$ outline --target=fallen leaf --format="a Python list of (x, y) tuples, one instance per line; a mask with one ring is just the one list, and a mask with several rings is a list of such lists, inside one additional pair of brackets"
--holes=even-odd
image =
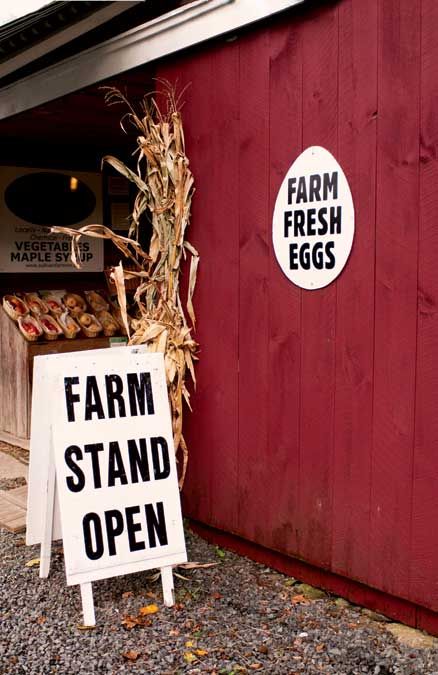
[(171, 629), (169, 632), (169, 636), (179, 636), (180, 632), (179, 629)]
[(44, 624), (46, 622), (47, 618), (46, 616), (42, 615), (36, 619), (36, 622), (40, 625)]
[(219, 547), (217, 546), (215, 547), (216, 555), (222, 559), (224, 559), (226, 555), (224, 550), (223, 550)]
[(252, 663), (254, 664), (250, 664), (249, 667), (250, 668), (254, 670), (255, 670), (259, 669), (263, 667), (263, 664), (259, 663)]
[(136, 661), (141, 654), (142, 653), (137, 651), (131, 650), (128, 651), (122, 654), (122, 657), (127, 660), (132, 661)]
[(258, 647), (258, 651), (263, 654), (267, 654), (268, 652), (269, 651), (267, 646), (263, 644)]
[(186, 641), (185, 644), (186, 647), (193, 647), (194, 645), (193, 641)]
[(127, 591), (122, 594), (122, 598), (126, 599), (127, 598), (133, 597), (134, 593), (131, 591)]
[(305, 605), (310, 604), (310, 601), (306, 599), (304, 595), (300, 594), (299, 594), (292, 597), (292, 604), (303, 604)]
[(217, 592), (216, 592), (214, 593), (213, 593), (211, 597), (216, 600), (218, 600), (222, 598), (223, 597), (221, 593)]
[(324, 644), (321, 644), (316, 646), (316, 652), (320, 653), (321, 652), (324, 650), (325, 646)]
[(93, 630), (97, 627), (95, 625), (91, 625), (77, 624), (77, 629), (82, 631)]
[(190, 581), (190, 579), (189, 578), (182, 575), (177, 572), (174, 571), (173, 574), (174, 576), (179, 578), (185, 581)]
[(197, 660), (197, 658), (193, 653), (189, 652), (185, 652), (184, 655), (184, 659), (188, 664), (192, 663)]
[(141, 625), (141, 620), (136, 617), (129, 615), (128, 615), (124, 617), (123, 618), (121, 622), (122, 626), (127, 630), (131, 630), (133, 628), (138, 625)]
[(153, 614), (158, 612), (159, 611), (159, 607), (155, 604), (151, 604), (140, 608), (139, 613), (139, 615), (143, 616)]
[(149, 591), (145, 593), (145, 596), (151, 598), (151, 599), (155, 599), (156, 597), (156, 593), (151, 591)]
[(25, 563), (25, 566), (28, 567), (32, 567), (40, 564), (40, 558), (34, 558), (36, 559), (32, 559)]
[(161, 572), (159, 572), (151, 575), (147, 575), (147, 579), (152, 582), (155, 582), (159, 580), (161, 576)]
[(215, 562), (206, 563), (192, 562), (187, 562), (189, 563), (185, 563), (177, 565), (178, 568), (185, 569), (189, 569), (208, 568), (210, 567), (219, 565), (219, 563)]
[(205, 656), (208, 654), (208, 650), (200, 649), (195, 649), (194, 652), (196, 655), (200, 657)]

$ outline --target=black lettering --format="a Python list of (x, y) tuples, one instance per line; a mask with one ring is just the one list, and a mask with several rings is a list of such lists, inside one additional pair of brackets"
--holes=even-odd
[(152, 390), (151, 378), (150, 373), (140, 373), (140, 382), (137, 373), (129, 373), (127, 376), (128, 389), (131, 415), (136, 417), (137, 413), (137, 402), (140, 415), (145, 415), (145, 402), (146, 400), (148, 414), (154, 414), (154, 404)]
[(133, 483), (139, 483), (139, 472), (142, 481), (149, 481), (150, 479), (149, 466), (147, 454), (146, 438), (141, 438), (139, 441), (139, 449), (136, 442), (133, 438), (127, 441), (128, 447), (128, 453), (130, 466), (131, 478)]
[(20, 253), (11, 252), (10, 257), (11, 262), (20, 262), (21, 258), (21, 257)]
[(146, 504), (145, 507), (146, 518), (148, 534), (148, 539), (150, 548), (153, 548), (157, 546), (155, 534), (156, 535), (161, 546), (166, 545), (168, 543), (163, 503), (158, 501), (156, 505), (157, 509), (157, 515), (152, 504)]
[(88, 376), (86, 386), (85, 420), (91, 420), (94, 413), (96, 413), (99, 419), (104, 419), (104, 412), (97, 383), (95, 376)]
[(108, 487), (113, 487), (116, 480), (120, 480), (120, 484), (126, 485), (128, 482), (119, 445), (117, 441), (109, 442), (108, 469)]
[(325, 266), (326, 269), (333, 269), (335, 266), (335, 257), (333, 252), (335, 244), (334, 240), (326, 243), (325, 251), (328, 259)]
[(285, 211), (284, 214), (284, 237), (288, 237), (289, 235), (289, 228), (291, 227), (292, 223), (292, 211)]
[(291, 243), (289, 246), (289, 261), (290, 269), (293, 270), (297, 270), (298, 268), (297, 257), (298, 259), (298, 244), (296, 243)]
[(296, 177), (293, 177), (288, 179), (288, 204), (292, 204), (293, 200), (293, 195), (296, 191), (296, 186), (295, 188), (296, 181)]
[(84, 450), (86, 453), (90, 453), (92, 461), (92, 466), (94, 485), (95, 488), (102, 488), (100, 469), (98, 453), (103, 451), (104, 449), (103, 443), (97, 443), (95, 444), (89, 444), (84, 446)]
[[(342, 212), (342, 206), (333, 207), (333, 205), (330, 209), (330, 235), (336, 234), (341, 234)], [(336, 216), (335, 214), (336, 211)]]
[(301, 236), (305, 236), (304, 228), (305, 218), (305, 212), (302, 210), (294, 210), (294, 237)]
[(65, 377), (64, 380), (64, 384), (66, 400), (67, 412), (68, 422), (75, 422), (74, 403), (79, 402), (80, 398), (79, 394), (73, 394), (72, 390), (72, 386), (79, 384), (79, 377)]
[(307, 234), (308, 236), (312, 236), (316, 235), (316, 230), (313, 226), (315, 225), (316, 221), (316, 209), (312, 208), (311, 208), (307, 210)]
[(327, 213), (327, 207), (323, 207), (319, 209), (318, 214), (318, 219), (322, 226), (318, 228), (318, 234), (320, 235), (324, 235), (328, 233), (328, 224), (326, 219), (325, 216)]
[(83, 472), (79, 466), (77, 465), (72, 456), (75, 456), (76, 461), (79, 461), (83, 459), (83, 455), (81, 449), (77, 446), (72, 445), (67, 448), (64, 455), (65, 461), (68, 467), (74, 474), (77, 480), (76, 480), (71, 476), (66, 476), (66, 484), (70, 491), (75, 492), (79, 492), (85, 487), (85, 477)]
[(338, 196), (338, 172), (333, 172), (332, 174), (326, 173), (323, 174), (323, 199), (327, 200), (331, 191), (332, 193), (332, 198), (337, 200)]
[(297, 196), (296, 203), (307, 202), (307, 193), (305, 177), (301, 176), (299, 179), (298, 184)]
[[(104, 550), (101, 523), (98, 514), (94, 513), (87, 513), (83, 519), (83, 528), (85, 549), (87, 557), (92, 560), (97, 560), (102, 557)], [(94, 536), (94, 547), (93, 545), (91, 529), (91, 523), (93, 524)]]
[(123, 517), (121, 513), (115, 509), (104, 512), (107, 535), (109, 555), (112, 556), (116, 554), (115, 538), (123, 533), (124, 527)]
[(316, 269), (320, 270), (324, 268), (324, 256), (323, 252), (324, 246), (322, 242), (317, 242), (314, 246), (312, 250), (312, 261), (313, 265)]
[(310, 260), (310, 244), (308, 243), (304, 243), (301, 247), (299, 253), (299, 258), (301, 267), (305, 270), (309, 270), (311, 265)]
[(309, 180), (309, 201), (321, 201), (320, 188), (321, 190), (321, 176), (318, 174), (311, 174)]
[(118, 417), (126, 417), (125, 404), (122, 394), (123, 390), (123, 383), (121, 378), (117, 374), (105, 375), (106, 388), (108, 411), (109, 418), (116, 418), (115, 407), (115, 401), (117, 401), (118, 407)]
[[(155, 480), (159, 480), (167, 478), (170, 474), (170, 465), (168, 447), (166, 440), (162, 437), (152, 437), (150, 440), (152, 457), (152, 461), (154, 472), (154, 476)], [(160, 462), (159, 446), (161, 449), (161, 460)]]
[(129, 545), (130, 551), (136, 551), (145, 549), (145, 541), (137, 541), (135, 534), (136, 532), (141, 531), (142, 527), (141, 523), (134, 523), (133, 516), (140, 513), (140, 506), (134, 506), (125, 508), (126, 520), (128, 536)]

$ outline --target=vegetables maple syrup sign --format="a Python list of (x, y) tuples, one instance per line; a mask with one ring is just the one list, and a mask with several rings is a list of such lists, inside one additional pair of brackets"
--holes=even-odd
[(345, 175), (335, 158), (325, 148), (313, 146), (306, 149), (294, 162), (285, 176), (277, 196), (273, 219), (273, 243), (277, 261), (288, 279), (301, 288), (315, 290), (326, 286), (335, 280), (345, 266), (351, 250), (354, 234), (354, 207), (350, 189)]
[(67, 577), (68, 584), (82, 583), (107, 577), (185, 562), (186, 558), (170, 413), (162, 354), (123, 354), (114, 359), (94, 359), (91, 351), (89, 356), (77, 360), (57, 358), (54, 398), (58, 403), (53, 425), (53, 441)]

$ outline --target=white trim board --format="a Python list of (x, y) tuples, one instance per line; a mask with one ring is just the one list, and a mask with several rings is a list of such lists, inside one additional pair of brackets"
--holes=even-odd
[(75, 39), (85, 34), (135, 6), (140, 4), (140, 0), (125, 2), (114, 2), (79, 21), (57, 32), (46, 39), (32, 46), (0, 64), (0, 79), (11, 73)]
[(9, 117), (152, 61), (266, 18), (301, 3), (306, 0), (197, 0), (159, 18), (130, 30), (103, 43), (49, 67), (0, 90), (0, 120)]

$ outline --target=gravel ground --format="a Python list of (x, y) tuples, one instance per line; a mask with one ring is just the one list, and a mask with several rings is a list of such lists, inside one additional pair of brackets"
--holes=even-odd
[[(118, 673), (173, 675), (180, 673), (215, 673), (219, 675), (257, 672), (283, 675), (333, 673), (337, 675), (373, 674), (438, 675), (438, 648), (417, 650), (400, 646), (387, 631), (384, 624), (372, 620), (358, 608), (331, 597), (308, 601), (293, 580), (253, 562), (210, 545), (192, 533), (187, 532), (189, 560), (219, 563), (208, 569), (180, 570), (187, 579), (175, 578), (177, 606), (167, 609), (161, 605), (160, 583), (151, 579), (151, 573), (135, 574), (94, 583), (97, 625), (94, 630), (81, 630), (81, 607), (78, 587), (65, 587), (62, 554), (59, 545), (55, 550), (51, 575), (48, 580), (39, 580), (38, 567), (26, 567), (24, 563), (38, 556), (38, 547), (24, 547), (23, 537), (0, 531), (0, 673), (88, 675), (95, 673)], [(139, 609), (157, 604), (158, 612), (142, 615)]]

